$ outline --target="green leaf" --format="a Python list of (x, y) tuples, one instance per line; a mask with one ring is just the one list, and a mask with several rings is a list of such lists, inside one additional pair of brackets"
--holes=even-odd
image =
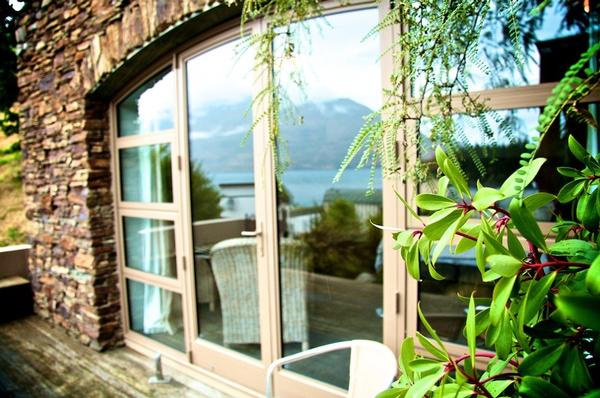
[(507, 236), (507, 241), (510, 254), (514, 257), (518, 259), (523, 259), (526, 255), (525, 251), (522, 244), (510, 228), (506, 228)]
[(456, 206), (456, 202), (444, 196), (436, 195), (434, 194), (424, 193), (416, 196), (416, 203), (419, 208), (426, 210), (430, 210), (434, 211), (450, 207)]
[(522, 262), (514, 257), (505, 255), (492, 255), (487, 258), (487, 261), (490, 265), (492, 271), (502, 276), (507, 277), (511, 277), (517, 273), (522, 266)]
[(524, 311), (524, 323), (528, 323), (542, 307), (546, 296), (553, 284), (557, 274), (556, 272), (551, 272), (535, 283), (530, 286), (526, 295), (526, 305)]
[(432, 253), (432, 262), (435, 263), (443, 251), (446, 246), (450, 243), (456, 232), (470, 217), (471, 211), (467, 213), (462, 215), (449, 226), (440, 238), (437, 243)]
[(477, 191), (474, 197), (472, 204), (478, 211), (483, 211), (496, 202), (503, 199), (504, 195), (498, 190), (493, 188), (483, 187)]
[(403, 247), (409, 247), (413, 243), (414, 239), (413, 231), (410, 231), (406, 230), (408, 231), (403, 231), (397, 234), (396, 237), (396, 248)]
[(431, 326), (423, 314), (420, 305), (420, 301), (417, 305), (417, 309), (419, 318), (422, 324), (433, 339), (437, 342), (441, 349), (446, 355), (447, 358), (447, 352), (441, 340), (436, 332)]
[(421, 218), (418, 214), (405, 199), (401, 196), (399, 192), (394, 189), (394, 191), (397, 197), (402, 203), (404, 206), (414, 218), (423, 224), (424, 224), (423, 220)]
[(427, 392), (431, 390), (433, 386), (437, 383), (444, 374), (444, 369), (440, 369), (437, 373), (423, 378), (417, 381), (410, 387), (405, 396), (407, 398), (422, 398)]
[(503, 313), (506, 308), (506, 304), (510, 296), (517, 276), (515, 275), (511, 277), (505, 277), (501, 279), (496, 284), (493, 291), (493, 299), (492, 303), (490, 307), (490, 320), (493, 325), (497, 325), (500, 321)]
[(526, 398), (570, 398), (564, 391), (539, 377), (529, 376), (525, 376), (522, 380), (519, 389), (520, 395)]
[(578, 395), (589, 388), (592, 382), (589, 372), (581, 351), (577, 346), (565, 346), (566, 353), (563, 357), (561, 369), (561, 375), (563, 378), (570, 391), (574, 392)]
[(583, 212), (581, 220), (585, 228), (590, 231), (596, 231), (598, 228), (598, 224), (600, 219), (596, 210), (596, 204), (598, 200), (598, 189), (595, 189), (590, 195), (584, 194), (580, 200), (586, 199), (584, 201), (585, 205), (581, 207), (583, 207)]
[(485, 384), (485, 387), (492, 396), (494, 398), (498, 397), (501, 393), (507, 389), (510, 385), (514, 383), (514, 380), (493, 380)]
[(531, 354), (524, 358), (518, 369), (520, 374), (526, 376), (541, 376), (554, 366), (561, 356), (565, 344), (553, 344), (555, 345), (550, 345), (535, 351)]
[(564, 176), (574, 178), (580, 177), (584, 177), (585, 175), (580, 171), (574, 168), (570, 167), (558, 167), (557, 169), (558, 173)]
[(575, 239), (568, 239), (557, 242), (550, 246), (549, 250), (551, 254), (558, 256), (568, 256), (570, 257), (580, 255), (584, 253), (595, 249), (595, 246), (591, 243), (586, 241)]
[(486, 266), (485, 257), (485, 249), (483, 245), (484, 238), (484, 234), (485, 233), (481, 232), (480, 233), (477, 240), (475, 248), (476, 259), (476, 263), (477, 267), (482, 275), (485, 273), (485, 264)]
[(418, 338), (419, 342), (423, 348), (435, 357), (443, 361), (447, 361), (448, 359), (448, 355), (431, 343), (431, 341), (420, 333), (416, 331), (417, 340)]
[(546, 242), (537, 222), (531, 213), (526, 207), (521, 205), (517, 199), (513, 199), (509, 206), (509, 211), (511, 215), (511, 219), (514, 225), (525, 238), (543, 251), (547, 251)]
[(449, 181), (448, 177), (444, 176), (443, 176), (439, 178), (438, 183), (438, 195), (440, 195), (445, 196), (447, 192), (447, 189)]
[(587, 272), (585, 283), (587, 289), (591, 294), (596, 296), (600, 295), (600, 255), (598, 255), (592, 263), (590, 267)]
[(506, 359), (510, 355), (513, 343), (512, 337), (513, 335), (512, 331), (510, 315), (507, 309), (503, 309), (501, 320), (500, 331), (495, 343), (495, 348), (497, 356), (502, 359)]
[(417, 359), (413, 360), (409, 363), (410, 368), (415, 372), (429, 372), (443, 368), (446, 365), (442, 362), (430, 359), (422, 358)]
[(552, 194), (544, 192), (538, 192), (524, 198), (524, 202), (526, 207), (532, 212), (541, 207), (542, 207), (556, 199), (556, 196)]
[(433, 241), (439, 240), (443, 236), (446, 231), (456, 220), (460, 218), (463, 213), (463, 211), (459, 209), (455, 209), (450, 212), (443, 218), (428, 225), (424, 227), (423, 232), (427, 238)]
[(568, 140), (568, 146), (572, 154), (580, 161), (584, 163), (586, 162), (586, 158), (590, 155), (589, 154), (581, 144), (571, 135), (569, 135)]
[(383, 391), (378, 394), (377, 394), (375, 398), (403, 398), (405, 397), (408, 390), (407, 386), (401, 388), (393, 388)]
[(582, 398), (600, 398), (600, 389), (596, 389), (588, 393), (581, 397)]
[(435, 280), (440, 281), (445, 280), (445, 277), (436, 270), (434, 266), (431, 262), (429, 262), (427, 263), (430, 276)]
[(596, 296), (586, 296), (576, 295), (560, 294), (555, 298), (555, 303), (559, 311), (567, 318), (579, 325), (582, 325), (590, 328), (596, 331), (600, 331), (600, 316), (598, 316), (598, 308), (600, 308), (600, 297)]
[(477, 337), (475, 320), (476, 316), (475, 311), (475, 305), (472, 292), (471, 296), (468, 309), (466, 323), (466, 332), (467, 342), (472, 363), (475, 363), (476, 357), (475, 355), (476, 351), (476, 337)]
[(469, 188), (467, 183), (461, 173), (459, 169), (450, 159), (446, 159), (444, 163), (444, 168), (443, 168), (445, 175), (449, 178), (451, 183), (454, 185), (461, 195), (463, 194), (468, 197), (471, 196)]
[(490, 324), (489, 313), (489, 309), (486, 309), (476, 314), (475, 319), (475, 324), (476, 328), (475, 333), (476, 336), (480, 336), (489, 326)]
[(418, 242), (416, 242), (408, 249), (408, 253), (406, 259), (405, 258), (407, 270), (411, 277), (419, 281), (420, 277), (419, 256), (418, 246)]
[(571, 201), (577, 197), (580, 194), (588, 180), (587, 178), (579, 178), (571, 181), (561, 188), (556, 198), (562, 203), (566, 203)]
[(412, 381), (413, 379), (413, 372), (409, 365), (412, 360), (416, 357), (414, 346), (414, 341), (412, 337), (407, 337), (402, 343), (399, 361), (400, 371), (405, 375)]
[[(505, 198), (513, 196), (519, 192), (521, 188), (524, 188), (530, 184), (533, 180), (546, 160), (543, 158), (535, 158), (531, 163), (521, 167), (505, 180), (500, 189)], [(522, 183), (517, 181), (522, 180)]]

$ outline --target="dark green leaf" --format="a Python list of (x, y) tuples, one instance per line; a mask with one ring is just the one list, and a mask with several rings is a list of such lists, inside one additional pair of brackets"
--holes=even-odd
[(501, 359), (506, 359), (510, 355), (513, 343), (512, 337), (513, 337), (511, 322), (510, 316), (508, 310), (504, 309), (501, 317), (501, 321), (500, 332), (498, 338), (496, 339), (495, 346), (497, 356)]
[(509, 211), (511, 215), (511, 219), (514, 225), (525, 238), (543, 251), (547, 251), (545, 240), (537, 222), (529, 210), (525, 206), (521, 205), (517, 199), (513, 199), (510, 204)]
[(538, 377), (530, 376), (525, 376), (522, 380), (519, 389), (519, 393), (526, 398), (570, 398), (564, 391), (550, 383)]
[(552, 201), (556, 199), (556, 196), (552, 194), (544, 192), (538, 192), (524, 198), (524, 202), (526, 207), (532, 212), (539, 208), (544, 206)]
[(571, 181), (561, 188), (556, 198), (562, 203), (566, 203), (571, 201), (577, 197), (580, 194), (588, 180), (587, 178), (579, 178)]
[(514, 257), (518, 259), (523, 259), (526, 255), (525, 251), (522, 244), (510, 228), (506, 228), (507, 236), (507, 241), (510, 254)]
[(531, 354), (524, 358), (518, 369), (521, 375), (538, 376), (542, 375), (556, 364), (562, 354), (563, 344), (555, 344), (536, 350)]
[(575, 256), (595, 249), (595, 246), (591, 243), (586, 241), (575, 239), (568, 239), (557, 242), (550, 246), (549, 250), (551, 254), (558, 256)]
[(568, 177), (576, 178), (579, 177), (584, 177), (585, 175), (580, 171), (574, 168), (570, 167), (558, 167), (557, 170), (561, 175)]
[(589, 155), (589, 154), (581, 144), (571, 135), (569, 135), (568, 140), (568, 146), (572, 154), (580, 161), (585, 163), (586, 159)]
[(585, 228), (590, 231), (596, 231), (598, 228), (598, 224), (600, 219), (596, 210), (596, 204), (598, 200), (598, 188), (589, 195), (583, 195), (580, 200), (582, 200), (584, 196), (587, 199), (583, 202), (585, 203), (581, 220)]
[(544, 301), (548, 292), (552, 286), (557, 275), (555, 272), (551, 272), (538, 281), (531, 285), (531, 288), (527, 291), (526, 305), (524, 311), (524, 323), (528, 323), (543, 306)]
[(597, 296), (600, 295), (600, 255), (595, 258), (595, 259), (592, 263), (587, 273), (585, 283), (586, 287), (590, 293)]
[(568, 319), (579, 325), (585, 326), (595, 330), (596, 331), (600, 331), (600, 316), (598, 316), (598, 310), (600, 307), (600, 296), (586, 296), (561, 294), (556, 297), (555, 303), (559, 311)]
[(575, 392), (578, 394), (588, 389), (592, 382), (589, 372), (581, 351), (577, 346), (567, 346), (565, 348), (566, 352), (563, 358), (561, 366), (561, 374), (570, 391)]

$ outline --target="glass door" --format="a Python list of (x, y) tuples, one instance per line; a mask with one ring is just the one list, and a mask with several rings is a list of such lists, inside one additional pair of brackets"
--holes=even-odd
[(256, 205), (264, 190), (257, 188), (255, 150), (251, 133), (253, 85), (252, 69), (253, 57), (250, 51), (243, 52), (237, 31), (233, 31), (229, 38), (222, 36), (182, 56), (182, 71), (185, 103), (182, 107), (185, 111), (184, 126), (187, 144), (186, 153), (189, 190), (189, 213), (186, 221), (191, 231), (189, 242), (190, 263), (193, 268), (190, 297), (194, 297), (192, 311), (195, 322), (191, 329), (195, 332), (192, 350), (193, 362), (216, 373), (258, 390), (264, 388), (264, 367), (262, 362), (260, 294), (259, 285), (263, 246), (260, 217), (257, 213)]
[[(297, 57), (293, 62), (300, 63), (306, 83), (302, 93), (291, 93), (296, 106), (295, 112), (302, 116), (304, 122), (299, 125), (282, 124), (281, 129), (288, 143), (279, 155), (290, 159), (290, 166), (281, 179), (282, 187), (278, 194), (278, 219), (279, 276), (281, 327), (281, 352), (285, 356), (325, 344), (356, 339), (383, 341), (383, 235), (370, 223), (382, 224), (382, 177), (380, 169), (347, 169), (338, 183), (332, 182), (348, 147), (363, 126), (365, 118), (381, 106), (380, 50), (377, 36), (362, 41), (378, 21), (378, 9), (370, 8), (337, 13), (309, 21), (307, 25), (311, 52)], [(291, 397), (315, 396), (316, 392), (307, 393), (306, 386), (316, 386), (300, 375), (343, 389), (348, 387), (350, 351), (346, 350), (327, 354), (293, 364), (286, 368), (288, 377), (278, 377), (275, 388), (280, 396)], [(367, 192), (370, 180), (373, 184), (371, 192)], [(289, 113), (287, 109), (281, 109), (282, 114)], [(276, 41), (275, 51), (281, 50)]]

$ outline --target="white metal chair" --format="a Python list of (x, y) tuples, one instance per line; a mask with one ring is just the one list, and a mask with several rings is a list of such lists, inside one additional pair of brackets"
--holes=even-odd
[(345, 349), (351, 349), (351, 357), (349, 370), (350, 374), (347, 398), (371, 398), (389, 387), (397, 374), (398, 367), (395, 355), (388, 347), (378, 342), (367, 340), (352, 340), (325, 345), (284, 357), (273, 362), (268, 368), (266, 384), (266, 398), (272, 398), (272, 383), (274, 371), (281, 366), (296, 362), (325, 353)]

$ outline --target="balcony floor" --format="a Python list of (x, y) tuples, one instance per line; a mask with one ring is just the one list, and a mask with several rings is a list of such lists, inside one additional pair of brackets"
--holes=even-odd
[(0, 398), (59, 397), (172, 397), (225, 398), (229, 397), (184, 375), (177, 374), (165, 365), (164, 373), (175, 378), (170, 384), (152, 385), (147, 382), (153, 371), (152, 360), (127, 348), (114, 349), (103, 353), (99, 353), (81, 344), (67, 335), (63, 330), (54, 327), (37, 316), (31, 316), (24, 319), (0, 324)]

